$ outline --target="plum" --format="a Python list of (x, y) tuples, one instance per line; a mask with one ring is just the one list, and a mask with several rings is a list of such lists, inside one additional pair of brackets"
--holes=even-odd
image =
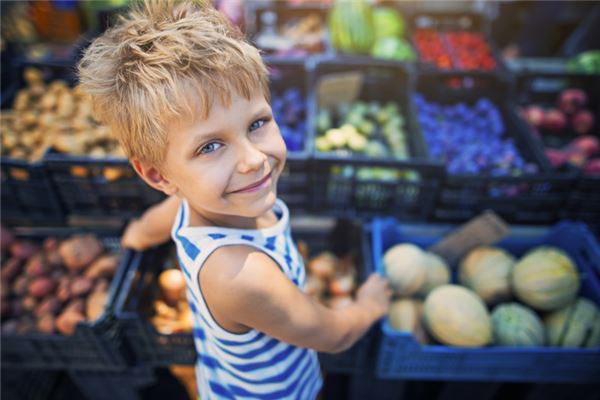
[(567, 155), (561, 151), (560, 150), (552, 149), (546, 149), (545, 153), (554, 168), (558, 168), (562, 166), (567, 160)]
[(573, 140), (568, 146), (567, 149), (570, 152), (577, 152), (581, 153), (587, 157), (591, 157), (597, 154), (600, 150), (600, 142), (597, 137), (592, 136), (588, 135), (586, 136), (582, 136)]
[(544, 122), (545, 114), (543, 108), (533, 105), (528, 107), (523, 110), (523, 116), (530, 126), (537, 128), (541, 127), (543, 120)]
[(550, 109), (545, 112), (543, 122), (543, 127), (551, 131), (556, 132), (560, 132), (565, 128), (567, 121), (565, 114), (559, 110), (555, 109)]

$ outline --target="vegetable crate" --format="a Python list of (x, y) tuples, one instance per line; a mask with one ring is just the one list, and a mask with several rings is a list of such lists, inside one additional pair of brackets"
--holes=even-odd
[(140, 179), (126, 159), (95, 159), (90, 157), (66, 155), (56, 152), (49, 152), (45, 159), (52, 180), (69, 215), (105, 217), (130, 218), (140, 214), (149, 207), (161, 201), (164, 197), (162, 193), (153, 189)]
[(427, 141), (431, 158), (446, 163), (446, 175), (435, 206), (434, 219), (443, 222), (459, 222), (467, 220), (487, 209), (492, 209), (508, 222), (530, 224), (545, 224), (557, 222), (558, 212), (565, 204), (567, 194), (574, 182), (571, 176), (560, 179), (547, 171), (551, 168), (538, 145), (529, 134), (523, 121), (519, 119), (510, 103), (508, 83), (493, 75), (482, 73), (424, 73), (418, 76), (415, 100), (422, 131)]
[(453, 11), (443, 11), (419, 10), (417, 5), (412, 13), (410, 22), (411, 28), (411, 44), (416, 51), (421, 69), (428, 71), (463, 71), (496, 73), (500, 75), (507, 75), (507, 69), (491, 39), (491, 25), (489, 19), (483, 14), (475, 12)]
[[(165, 269), (177, 264), (173, 246), (165, 245), (145, 252), (132, 254), (132, 261), (116, 304), (115, 312), (118, 324), (122, 326), (135, 359), (141, 364), (157, 366), (168, 366), (174, 364), (193, 364), (197, 358), (192, 333), (161, 334), (147, 319), (153, 315), (152, 303), (158, 297), (159, 289), (157, 283), (159, 274)], [(352, 230), (345, 226), (342, 230), (330, 235), (326, 231), (304, 228), (294, 229), (294, 238), (305, 241), (313, 252), (328, 248), (335, 252), (352, 251), (359, 265), (367, 253), (363, 248), (359, 237), (349, 236), (357, 230)], [(354, 347), (342, 353), (334, 355), (320, 354), (321, 363), (325, 369), (338, 372), (351, 372), (363, 367), (370, 340), (368, 336), (359, 341)], [(352, 237), (353, 241), (345, 240)]]
[(308, 116), (307, 98), (308, 94), (308, 73), (303, 60), (293, 60), (276, 57), (266, 57), (265, 60), (270, 72), (271, 103), (274, 115), (286, 144), (288, 152), (285, 169), (279, 179), (278, 186), (278, 193), (292, 211), (297, 212), (307, 211), (309, 207), (309, 194), (308, 190), (310, 169), (308, 158), (309, 153)]
[(2, 219), (4, 223), (25, 225), (38, 224), (61, 224), (64, 220), (65, 214), (57, 192), (50, 178), (45, 165), (41, 162), (32, 163), (22, 160), (2, 158), (0, 162), (1, 183), (2, 187), (1, 194), (1, 201)]
[[(524, 348), (498, 347), (476, 348), (462, 348), (439, 345), (421, 346), (410, 333), (394, 331), (386, 318), (380, 324), (382, 335), (377, 355), (376, 376), (382, 379), (453, 380), (567, 383), (598, 382), (600, 375), (600, 349), (534, 347)], [(600, 266), (600, 247), (588, 230), (583, 225), (569, 222), (562, 222), (549, 229), (514, 227), (509, 236), (496, 245), (519, 257), (535, 246), (544, 245), (556, 246), (566, 252), (578, 266), (582, 279), (581, 294), (600, 305), (600, 283), (594, 273)], [(456, 227), (440, 225), (416, 226), (401, 225), (393, 219), (376, 219), (372, 224), (373, 261), (376, 271), (383, 274), (384, 270), (382, 259), (386, 250), (395, 244), (409, 242), (425, 249), (435, 243)]]
[[(325, 212), (336, 217), (368, 217), (381, 214), (392, 215), (404, 218), (422, 220), (430, 217), (444, 173), (442, 165), (427, 160), (427, 149), (416, 121), (409, 97), (411, 83), (407, 67), (395, 62), (366, 60), (359, 57), (334, 57), (317, 60), (312, 78), (313, 96), (311, 103), (313, 118), (312, 130), (313, 136), (312, 208), (315, 213)], [(344, 88), (345, 84), (339, 85), (339, 79), (354, 79), (356, 92), (354, 96), (345, 93), (328, 100), (319, 97), (319, 88), (332, 83), (337, 86), (330, 91)], [(340, 140), (346, 141), (346, 145), (338, 146)]]
[[(558, 121), (542, 121), (537, 137), (550, 153), (555, 149), (569, 152), (569, 148), (575, 150), (572, 143), (576, 140), (580, 141), (579, 150), (588, 153), (587, 160), (600, 158), (600, 79), (600, 75), (554, 72), (540, 71), (536, 69), (525, 69), (516, 73), (516, 100), (527, 117), (542, 108), (547, 116), (549, 109), (558, 115)], [(578, 173), (572, 172), (578, 168), (563, 165), (555, 171), (557, 181), (568, 176), (575, 182), (567, 194), (567, 200), (562, 212), (562, 217), (583, 221), (600, 231), (600, 171), (586, 171), (585, 164)], [(567, 89), (575, 89), (582, 90), (587, 101), (582, 107), (584, 112), (569, 114), (569, 96), (564, 96), (564, 102), (560, 101), (562, 92)], [(525, 108), (532, 105), (539, 106), (538, 110), (530, 110)], [(574, 131), (576, 124), (586, 133)], [(545, 125), (553, 122), (558, 125), (553, 128)], [(575, 97), (574, 101), (584, 101)], [(587, 123), (591, 128), (586, 129)]]
[[(78, 323), (72, 336), (65, 336), (58, 333), (46, 334), (29, 330), (23, 333), (10, 333), (3, 329), (2, 337), (1, 360), (3, 369), (34, 369), (54, 370), (70, 368), (80, 368), (88, 370), (113, 370), (125, 367), (128, 361), (123, 347), (124, 339), (118, 327), (113, 323), (112, 310), (113, 304), (125, 271), (128, 261), (125, 254), (121, 260), (109, 287), (107, 299), (103, 312), (96, 321), (83, 321)], [(65, 238), (84, 231), (72, 228), (21, 228), (15, 232), (17, 238), (39, 243), (46, 237), (50, 236), (60, 238)], [(117, 251), (119, 247), (119, 238), (112, 233), (95, 233), (101, 238), (105, 249)], [(5, 320), (2, 328), (6, 328)]]

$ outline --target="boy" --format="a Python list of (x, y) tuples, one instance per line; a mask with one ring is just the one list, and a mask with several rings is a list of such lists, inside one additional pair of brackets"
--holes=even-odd
[(124, 246), (141, 249), (166, 241), (170, 233), (176, 244), (181, 267), (186, 277), (190, 306), (194, 315), (194, 337), (198, 352), (197, 379), (201, 398), (280, 398), (311, 399), (316, 397), (322, 384), (315, 351), (339, 352), (351, 347), (388, 309), (391, 292), (385, 280), (374, 274), (359, 289), (354, 304), (334, 311), (321, 305), (302, 292), (305, 276), (304, 265), (289, 233), (289, 215), (285, 204), (276, 198), (276, 184), (285, 163), (286, 149), (270, 109), (267, 70), (258, 52), (209, 5), (189, 2), (151, 1), (132, 12), (88, 47), (79, 67), (81, 84), (92, 96), (98, 117), (116, 133), (137, 173), (151, 186), (170, 196), (128, 227), (123, 239)]

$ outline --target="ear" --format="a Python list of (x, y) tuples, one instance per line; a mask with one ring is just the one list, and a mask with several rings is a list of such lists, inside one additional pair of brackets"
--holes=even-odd
[(169, 196), (176, 194), (178, 192), (178, 188), (156, 167), (146, 162), (135, 159), (131, 159), (131, 163), (139, 176), (149, 185), (153, 188), (162, 192)]

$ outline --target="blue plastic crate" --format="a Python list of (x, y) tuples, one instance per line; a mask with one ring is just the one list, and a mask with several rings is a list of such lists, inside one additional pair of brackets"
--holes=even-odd
[[(376, 377), (383, 379), (412, 379), (445, 380), (548, 382), (600, 382), (600, 349), (570, 349), (554, 347), (541, 347), (519, 348), (514, 347), (460, 348), (440, 345), (422, 346), (410, 334), (393, 330), (386, 319), (379, 323), (382, 333), (376, 361)], [(581, 295), (600, 304), (600, 284), (594, 271), (600, 269), (600, 247), (584, 225), (567, 222), (563, 222), (549, 229), (514, 227), (509, 236), (497, 245), (520, 257), (531, 248), (543, 244), (555, 246), (564, 250), (572, 257), (580, 270), (582, 281)], [(372, 224), (373, 261), (377, 272), (383, 273), (382, 257), (386, 250), (393, 245), (402, 242), (409, 242), (424, 248), (433, 244), (455, 228), (454, 226), (404, 226), (392, 219), (375, 219)]]

